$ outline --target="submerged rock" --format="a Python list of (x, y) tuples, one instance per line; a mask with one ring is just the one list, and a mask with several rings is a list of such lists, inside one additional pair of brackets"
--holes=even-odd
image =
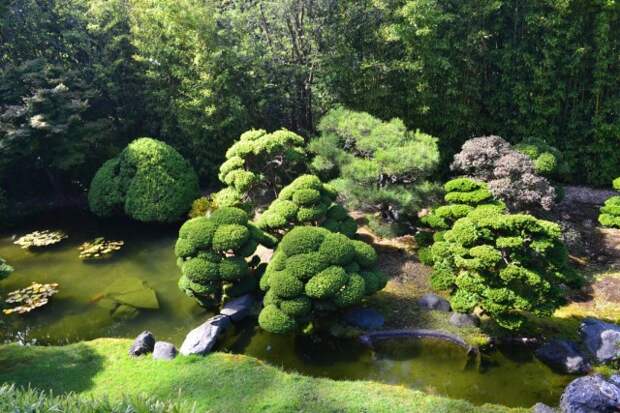
[(155, 339), (153, 335), (150, 331), (144, 331), (137, 336), (129, 350), (129, 356), (138, 356), (149, 353), (153, 352), (155, 344)]
[(116, 280), (105, 289), (103, 295), (105, 297), (129, 306), (140, 309), (159, 309), (159, 303), (155, 292), (152, 288), (148, 287), (144, 281), (136, 277), (124, 277)]
[(111, 315), (114, 320), (119, 321), (133, 319), (139, 314), (139, 310), (134, 307), (123, 304), (119, 304), (112, 312)]
[(175, 358), (177, 354), (177, 350), (173, 344), (168, 342), (162, 341), (157, 341), (154, 346), (153, 355), (153, 359), (162, 360), (171, 360)]
[(189, 355), (194, 354), (203, 355), (207, 353), (212, 349), (216, 342), (218, 337), (230, 326), (231, 322), (230, 318), (225, 315), (216, 315), (188, 333), (180, 349), (180, 353), (184, 355)]
[(462, 313), (454, 312), (449, 319), (450, 324), (460, 328), (467, 327), (473, 327), (478, 326), (480, 322), (479, 318), (475, 315), (471, 314), (466, 314)]
[(423, 309), (430, 310), (435, 310), (440, 311), (447, 312), (451, 311), (451, 307), (449, 302), (445, 299), (435, 294), (429, 293), (421, 297), (417, 302), (419, 306)]
[(620, 326), (594, 319), (585, 319), (580, 326), (580, 332), (583, 340), (587, 348), (595, 357), (597, 361), (604, 363), (620, 359)]
[(345, 322), (355, 327), (365, 330), (376, 330), (383, 327), (385, 320), (382, 314), (371, 308), (355, 308), (346, 312), (343, 318), (344, 318)]
[(220, 313), (229, 317), (235, 322), (239, 321), (245, 318), (250, 314), (251, 310), (254, 305), (256, 301), (254, 297), (250, 294), (247, 294), (232, 300), (224, 305)]
[(567, 387), (561, 397), (560, 405), (562, 413), (610, 413), (620, 411), (620, 388), (611, 382), (598, 375), (581, 377), (571, 382)]
[(586, 373), (590, 370), (590, 366), (583, 356), (574, 342), (566, 340), (553, 340), (543, 345), (536, 350), (535, 354), (537, 358), (558, 372), (571, 374)]

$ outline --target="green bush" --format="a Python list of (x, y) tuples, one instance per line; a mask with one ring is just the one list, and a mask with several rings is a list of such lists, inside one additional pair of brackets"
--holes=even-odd
[(353, 237), (357, 231), (357, 224), (349, 215), (345, 208), (335, 202), (337, 194), (329, 185), (323, 184), (317, 176), (311, 175), (302, 175), (294, 180), (291, 184), (282, 189), (278, 197), (257, 220), (257, 227), (270, 232), (282, 233), (297, 225), (320, 225), (334, 232), (341, 233), (349, 237)]
[[(620, 228), (620, 196), (613, 196), (606, 200), (604, 204), (600, 210), (600, 214), (598, 219), (601, 225), (607, 227), (611, 227)], [(612, 183), (613, 188), (620, 191), (620, 177), (615, 179)]]
[(260, 282), (261, 289), (265, 291), (264, 307), (259, 316), (259, 323), (262, 328), (270, 332), (280, 334), (291, 332), (326, 319), (335, 311), (358, 303), (366, 296), (371, 295), (383, 288), (387, 281), (384, 275), (376, 270), (377, 254), (371, 246), (361, 241), (352, 240), (342, 234), (332, 232), (324, 228), (307, 226), (297, 226), (290, 230), (281, 240)]
[(470, 312), (478, 306), (501, 326), (508, 329), (519, 329), (525, 319), (525, 313), (532, 313), (538, 316), (550, 316), (563, 302), (563, 285), (579, 286), (581, 279), (568, 264), (566, 249), (561, 240), (561, 230), (557, 224), (524, 214), (507, 214), (503, 208), (493, 205), (481, 205), (472, 210), (466, 217), (458, 219), (444, 235), (443, 240), (435, 242), (431, 248), (434, 263), (431, 281), (434, 288), (451, 290), (451, 305), (458, 312)]
[(403, 221), (413, 216), (427, 201), (428, 194), (436, 190), (428, 181), (439, 160), (436, 138), (418, 131), (409, 131), (399, 119), (384, 122), (366, 113), (355, 112), (341, 108), (331, 111), (321, 119), (318, 128), (321, 135), (311, 141), (309, 148), (315, 155), (311, 167), (322, 180), (333, 179), (330, 183), (345, 200), (347, 207), (358, 209), (370, 213), (377, 213), (384, 222)]
[(514, 149), (528, 156), (534, 164), (534, 168), (537, 174), (544, 176), (550, 179), (562, 181), (566, 179), (570, 172), (570, 168), (565, 160), (561, 151), (545, 142), (544, 140), (537, 138), (528, 138), (513, 146)]
[(14, 268), (7, 263), (3, 258), (0, 258), (0, 280), (1, 280), (8, 277), (14, 270)]
[(193, 218), (201, 216), (205, 216), (212, 212), (212, 211), (216, 209), (216, 206), (215, 202), (211, 196), (203, 196), (192, 201), (192, 205), (188, 215), (189, 218)]
[(227, 187), (215, 194), (214, 199), (218, 206), (232, 206), (246, 208), (250, 208), (257, 198), (266, 196), (271, 197), (287, 184), (305, 168), (306, 151), (304, 138), (285, 129), (268, 134), (265, 130), (251, 130), (242, 134), (239, 140), (230, 147), (226, 153), (226, 160), (220, 167), (218, 177)]
[(88, 198), (91, 211), (99, 216), (107, 217), (123, 213), (137, 220), (147, 222), (170, 222), (178, 220), (187, 213), (199, 193), (197, 176), (189, 163), (171, 146), (151, 138), (139, 138), (130, 143), (118, 156), (105, 162), (95, 175), (91, 183)]
[(258, 280), (258, 260), (254, 259), (247, 263), (246, 258), (253, 255), (259, 243), (272, 248), (275, 244), (275, 240), (249, 222), (247, 212), (233, 207), (224, 207), (216, 210), (208, 217), (201, 216), (188, 220), (181, 226), (175, 248), (175, 253), (182, 275), (179, 281), (179, 288), (189, 296), (195, 298), (201, 305), (209, 307), (215, 306), (231, 297), (242, 295), (257, 288)]

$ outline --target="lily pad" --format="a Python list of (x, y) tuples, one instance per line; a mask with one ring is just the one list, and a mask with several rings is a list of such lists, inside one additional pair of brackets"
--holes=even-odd
[(124, 241), (110, 241), (100, 237), (91, 241), (83, 243), (78, 249), (80, 252), (79, 257), (86, 260), (91, 259), (96, 259), (103, 258), (108, 256), (114, 252), (120, 250), (124, 244)]
[(156, 293), (152, 288), (148, 287), (144, 281), (136, 277), (125, 277), (118, 279), (107, 287), (104, 291), (104, 296), (117, 302), (123, 304), (136, 308), (147, 309), (159, 309), (159, 304)]
[(35, 231), (31, 233), (25, 235), (16, 240), (14, 244), (18, 245), (22, 248), (25, 249), (33, 247), (43, 247), (51, 245), (56, 244), (69, 237), (68, 235), (62, 231), (42, 230), (44, 231)]

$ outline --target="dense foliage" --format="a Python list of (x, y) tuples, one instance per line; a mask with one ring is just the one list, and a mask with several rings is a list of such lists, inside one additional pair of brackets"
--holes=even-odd
[(0, 258), (0, 280), (1, 280), (9, 276), (14, 270), (14, 268), (7, 263), (3, 258)]
[(463, 144), (460, 152), (455, 155), (451, 167), (455, 171), (485, 182), (495, 197), (504, 201), (510, 210), (515, 211), (550, 210), (555, 205), (556, 195), (555, 189), (546, 178), (540, 176), (536, 173), (534, 164), (528, 156), (513, 149), (508, 142), (497, 136), (485, 136), (470, 139)]
[[(606, 200), (604, 204), (600, 210), (600, 214), (598, 220), (603, 226), (620, 228), (620, 196), (613, 196)], [(615, 179), (612, 183), (613, 188), (618, 191), (620, 191), (620, 177)]]
[(536, 173), (552, 180), (565, 180), (568, 173), (570, 172), (568, 164), (565, 160), (562, 153), (556, 148), (546, 143), (544, 140), (536, 138), (528, 138), (513, 147), (514, 149), (526, 155), (532, 160), (534, 167)]
[(339, 108), (331, 111), (321, 119), (319, 126), (320, 136), (310, 143), (309, 148), (315, 155), (311, 166), (322, 179), (333, 179), (331, 183), (345, 201), (347, 206), (369, 212), (379, 213), (385, 221), (397, 221), (414, 215), (424, 202), (425, 196), (433, 186), (427, 181), (437, 164), (439, 157), (435, 138), (418, 131), (409, 131), (399, 119), (384, 122), (366, 113), (361, 113)]
[(478, 307), (492, 318), (501, 326), (508, 329), (517, 329), (522, 326), (527, 312), (540, 316), (550, 316), (563, 302), (563, 286), (568, 285), (575, 286), (579, 284), (579, 278), (568, 265), (566, 249), (561, 240), (561, 230), (557, 224), (524, 214), (508, 214), (498, 205), (481, 205), (455, 222), (451, 229), (445, 232), (443, 240), (435, 242), (431, 248), (434, 263), (431, 281), (434, 288), (450, 290), (452, 307), (458, 312), (469, 312)]
[(377, 254), (371, 246), (361, 241), (352, 240), (342, 234), (338, 234), (321, 227), (300, 226), (294, 228), (282, 238), (260, 282), (261, 289), (265, 291), (264, 307), (259, 316), (259, 323), (262, 328), (270, 332), (280, 334), (303, 329), (309, 325), (316, 328), (325, 317), (338, 310), (360, 302), (363, 298), (382, 289), (386, 283), (384, 275), (375, 269)]
[(232, 145), (226, 152), (226, 160), (220, 167), (218, 176), (221, 182), (228, 186), (214, 195), (215, 203), (219, 206), (251, 207), (256, 200), (263, 197), (272, 198), (276, 196), (281, 188), (288, 183), (305, 168), (306, 153), (304, 140), (301, 136), (284, 129), (269, 134), (263, 130), (251, 130), (242, 134), (239, 140)]
[(260, 243), (273, 248), (275, 240), (250, 223), (246, 211), (233, 207), (223, 207), (214, 211), (209, 217), (203, 216), (190, 219), (183, 224), (179, 231), (179, 237), (175, 246), (175, 253), (182, 275), (178, 284), (180, 289), (206, 307), (216, 306), (230, 297), (235, 297), (255, 290), (258, 286), (257, 268), (260, 260), (254, 259), (249, 262), (245, 258), (252, 256)]
[(131, 143), (116, 157), (106, 161), (93, 178), (88, 195), (90, 210), (97, 215), (105, 217), (123, 213), (137, 220), (147, 222), (169, 222), (178, 220), (186, 214), (199, 193), (197, 176), (189, 163), (175, 150), (167, 144), (151, 138), (139, 138)]
[(357, 230), (357, 224), (349, 215), (345, 208), (335, 202), (337, 194), (333, 188), (321, 182), (319, 178), (313, 175), (302, 175), (296, 179), (289, 185), (282, 189), (277, 199), (273, 201), (267, 210), (263, 212), (257, 221), (257, 227), (272, 232), (281, 233), (289, 230), (293, 227), (299, 225), (320, 225), (334, 232), (341, 233), (349, 237), (353, 237)]

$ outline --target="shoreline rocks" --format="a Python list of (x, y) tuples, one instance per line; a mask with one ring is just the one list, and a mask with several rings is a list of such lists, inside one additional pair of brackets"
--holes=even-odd
[(226, 315), (219, 314), (209, 319), (204, 323), (189, 332), (186, 337), (180, 349), (180, 353), (183, 355), (191, 355), (195, 354), (200, 355), (205, 355), (213, 348), (218, 338), (231, 324), (231, 319)]
[(560, 408), (563, 413), (610, 413), (620, 411), (620, 389), (612, 379), (608, 380), (599, 375), (591, 375), (578, 378), (572, 381), (566, 388), (560, 400)]
[(605, 363), (620, 359), (620, 326), (590, 318), (584, 320), (580, 327), (580, 334), (588, 351), (593, 355), (598, 362)]
[(146, 354), (153, 352), (155, 344), (155, 339), (153, 335), (150, 331), (144, 331), (137, 336), (129, 350), (129, 355), (134, 357)]
[(577, 374), (590, 372), (591, 368), (589, 364), (574, 342), (566, 340), (553, 340), (539, 347), (535, 352), (536, 357), (541, 361), (560, 373), (569, 374)]

